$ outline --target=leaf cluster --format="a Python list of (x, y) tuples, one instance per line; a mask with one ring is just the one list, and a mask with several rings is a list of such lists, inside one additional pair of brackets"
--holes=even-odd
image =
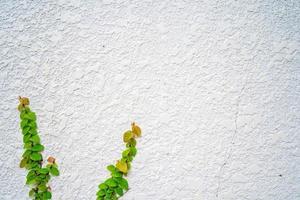
[(23, 139), (24, 147), (23, 145), (24, 151), (20, 165), (21, 168), (25, 168), (29, 171), (26, 177), (26, 184), (31, 186), (31, 189), (29, 193), (29, 196), (36, 200), (47, 200), (52, 198), (51, 189), (48, 184), (52, 174), (52, 176), (59, 176), (59, 171), (57, 165), (54, 158), (50, 157), (46, 166), (47, 167), (42, 167), (43, 159), (42, 153), (41, 153), (44, 149), (37, 131), (36, 114), (30, 110), (29, 105), (29, 99), (24, 97), (23, 98), (19, 97), (20, 103), (18, 109), (20, 112), (20, 120), (21, 118), (20, 126), (22, 130)]
[(123, 135), (123, 140), (126, 144), (126, 149), (122, 153), (122, 158), (117, 161), (116, 165), (111, 165), (107, 166), (108, 171), (111, 173), (111, 177), (107, 179), (102, 183), (98, 187), (99, 189), (97, 193), (97, 200), (116, 200), (120, 197), (129, 189), (127, 180), (123, 177), (128, 175), (128, 172), (131, 167), (131, 163), (133, 159), (137, 154), (136, 143), (136, 138), (141, 136), (141, 129), (134, 123), (132, 123), (132, 129), (127, 131)]

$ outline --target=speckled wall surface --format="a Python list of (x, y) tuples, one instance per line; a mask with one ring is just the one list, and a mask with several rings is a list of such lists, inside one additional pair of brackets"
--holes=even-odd
[(136, 121), (143, 128), (143, 136), (138, 142), (138, 154), (134, 161), (129, 178), (130, 191), (121, 199), (129, 200), (300, 200), (300, 132), (300, 58), (299, 54), (300, 4), (298, 0), (276, 1), (233, 1), (229, 0), (213, 1), (143, 1), (9, 1), (0, 1), (0, 119), (1, 138), (0, 143), (0, 200), (26, 200), (29, 188), (24, 186), (26, 171), (18, 168), (22, 152), (22, 141), (17, 110), (18, 94), (31, 98), (31, 107), (37, 113), (40, 136), (46, 148), (44, 156), (52, 155), (57, 158), (61, 173), (60, 177), (52, 179), (53, 200), (94, 200), (98, 184), (109, 176), (105, 166), (116, 161), (124, 148), (122, 133), (130, 126), (130, 121)]

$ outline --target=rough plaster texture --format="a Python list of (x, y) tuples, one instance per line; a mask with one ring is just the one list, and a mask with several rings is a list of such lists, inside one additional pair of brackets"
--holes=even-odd
[(52, 179), (53, 200), (94, 200), (98, 184), (109, 175), (105, 167), (118, 159), (124, 146), (120, 137), (134, 119), (142, 128), (145, 134), (138, 142), (139, 153), (133, 162), (133, 169), (128, 177), (131, 189), (122, 199), (129, 200), (300, 200), (300, 154), (299, 150), (300, 106), (300, 60), (299, 56), (300, 4), (298, 0), (278, 1), (230, 1), (142, 1), (9, 1), (0, 1), (0, 95), (1, 99), (0, 126), (1, 131), (0, 150), (0, 200), (27, 200), (28, 187), (24, 187), (26, 172), (18, 167), (22, 152), (22, 142), (17, 109), (18, 95), (31, 97), (32, 109), (37, 112), (40, 135), (46, 148), (44, 156), (52, 155), (57, 158), (62, 176)]

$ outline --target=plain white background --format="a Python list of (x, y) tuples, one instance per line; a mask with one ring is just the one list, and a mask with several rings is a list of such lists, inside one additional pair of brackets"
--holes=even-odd
[(94, 200), (97, 187), (109, 174), (105, 167), (120, 158), (123, 149), (122, 134), (129, 128), (132, 121), (136, 121), (143, 129), (143, 137), (138, 140), (138, 154), (132, 164), (132, 170), (128, 176), (130, 189), (122, 199), (128, 200), (300, 200), (300, 154), (299, 150), (300, 106), (300, 61), (299, 56), (300, 4), (298, 0), (256, 1), (211, 0), (203, 1), (126, 1), (9, 1), (0, 2), (0, 128), (1, 132), (0, 149), (0, 200), (27, 200), (29, 188), (24, 185), (27, 171), (17, 168), (23, 151), (17, 106), (19, 94), (31, 98), (31, 108), (37, 113), (40, 136), (46, 148), (44, 157), (51, 155), (57, 158), (61, 176), (51, 180), (54, 200)]

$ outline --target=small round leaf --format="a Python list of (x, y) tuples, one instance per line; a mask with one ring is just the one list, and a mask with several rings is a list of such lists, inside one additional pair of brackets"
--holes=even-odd
[(55, 176), (59, 176), (59, 171), (56, 167), (52, 166), (50, 169), (50, 171), (51, 175)]

